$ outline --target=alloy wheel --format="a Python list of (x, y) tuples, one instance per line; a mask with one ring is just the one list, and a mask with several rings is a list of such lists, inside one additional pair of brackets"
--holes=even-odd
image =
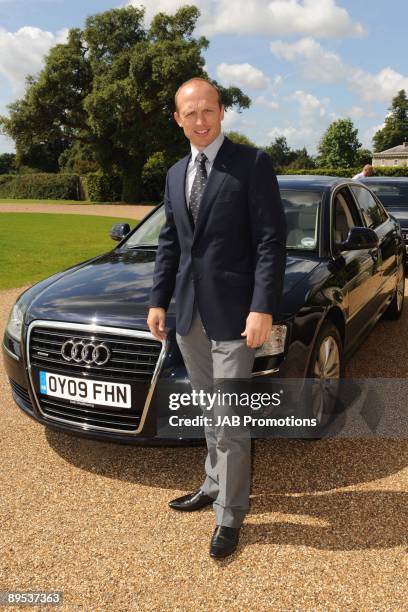
[(312, 408), (313, 414), (320, 424), (325, 424), (324, 421), (332, 415), (335, 407), (338, 393), (340, 377), (340, 353), (338, 344), (334, 336), (328, 335), (323, 340), (320, 345), (316, 358), (313, 371)]

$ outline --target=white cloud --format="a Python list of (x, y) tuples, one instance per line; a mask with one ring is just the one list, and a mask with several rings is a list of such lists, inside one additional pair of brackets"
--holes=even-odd
[(288, 144), (291, 148), (302, 148), (304, 145), (310, 152), (316, 144), (314, 141), (315, 133), (311, 127), (287, 126), (285, 127), (274, 127), (267, 134), (271, 142), (272, 141), (281, 136), (285, 136), (287, 140)]
[(294, 43), (287, 43), (281, 40), (271, 42), (270, 49), (275, 56), (301, 65), (304, 77), (308, 79), (326, 82), (334, 82), (346, 78), (347, 74), (347, 69), (338, 55), (332, 52), (324, 50), (320, 44), (312, 38), (306, 37)]
[(408, 90), (408, 76), (404, 76), (389, 67), (380, 70), (377, 74), (371, 74), (362, 70), (354, 69), (352, 74), (349, 80), (350, 86), (360, 97), (364, 101), (368, 101), (376, 100), (386, 102), (390, 102), (393, 97), (397, 94), (399, 90), (404, 89)]
[(262, 71), (247, 63), (241, 64), (232, 64), (220, 63), (216, 69), (216, 74), (222, 85), (227, 87), (229, 86), (246, 87), (252, 89), (258, 90), (267, 89), (269, 82), (269, 80)]
[(262, 106), (268, 110), (274, 111), (279, 110), (280, 106), (278, 102), (274, 100), (269, 100), (267, 99), (262, 95), (256, 98), (254, 102), (258, 105)]
[(375, 117), (376, 113), (371, 110), (370, 109), (361, 107), (362, 106), (355, 105), (350, 108), (350, 109), (344, 114), (353, 119), (370, 118), (370, 119)]
[[(341, 37), (360, 36), (364, 34), (364, 29), (360, 23), (352, 21), (346, 9), (337, 5), (336, 0), (253, 0), (245, 2), (241, 0), (197, 0), (193, 3), (201, 9), (201, 17), (198, 24), (198, 30), (207, 36), (223, 33), (233, 33), (279, 35), (309, 35), (319, 37)], [(186, 0), (154, 0), (147, 3), (146, 17), (148, 21), (158, 12), (162, 11), (172, 14), (179, 8), (186, 3)], [(143, 4), (142, 0), (127, 0), (127, 5), (139, 6)]]
[(363, 132), (362, 135), (359, 135), (359, 139), (361, 140), (362, 144), (363, 147), (371, 149), (372, 147), (372, 139), (375, 133), (379, 130), (383, 128), (385, 124), (383, 123), (381, 124), (375, 125), (370, 127)]
[(306, 37), (294, 43), (287, 43), (281, 40), (272, 42), (270, 46), (272, 52), (275, 56), (300, 65), (305, 78), (322, 82), (336, 82), (345, 81), (350, 89), (356, 93), (365, 102), (380, 101), (389, 103), (400, 89), (408, 89), (408, 77), (401, 74), (389, 67), (385, 68), (374, 74), (368, 72), (351, 65), (345, 64), (337, 54), (326, 50), (314, 38)]
[(253, 127), (255, 124), (255, 122), (251, 120), (245, 119), (242, 114), (235, 110), (230, 109), (225, 111), (224, 118), (222, 123), (223, 131), (234, 130), (240, 128)]
[(3, 135), (0, 135), (0, 154), (5, 153), (10, 153), (15, 152), (15, 145), (13, 140)]
[(25, 26), (14, 32), (8, 32), (4, 28), (0, 28), (0, 74), (4, 75), (11, 85), (14, 96), (20, 96), (24, 93), (25, 77), (29, 74), (35, 74), (42, 68), (44, 57), (48, 52), (51, 47), (66, 40), (68, 31), (67, 29), (61, 30), (55, 34), (33, 27)]
[(327, 98), (320, 100), (315, 96), (301, 90), (296, 90), (294, 94), (291, 97), (299, 104), (299, 116), (303, 124), (313, 124), (320, 118), (326, 115), (326, 108), (330, 100)]
[(297, 117), (294, 116), (289, 124), (282, 126), (275, 126), (267, 134), (270, 140), (274, 140), (278, 136), (285, 136), (290, 147), (299, 148), (305, 146), (311, 152), (315, 151), (318, 142), (323, 132), (332, 120), (332, 114), (328, 112), (328, 107), (330, 102), (330, 98), (319, 99), (314, 95), (302, 90), (297, 90), (285, 99), (289, 102), (292, 101), (296, 103), (297, 109)]

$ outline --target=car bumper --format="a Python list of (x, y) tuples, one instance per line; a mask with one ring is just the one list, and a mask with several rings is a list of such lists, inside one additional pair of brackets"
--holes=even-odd
[[(188, 393), (192, 391), (184, 367), (173, 369), (157, 381), (156, 387), (152, 395), (145, 420), (142, 427), (138, 433), (127, 433), (109, 431), (95, 428), (85, 424), (69, 423), (49, 418), (39, 410), (32, 384), (23, 355), (17, 356), (10, 349), (10, 339), (2, 345), (5, 370), (8, 377), (14, 401), (23, 412), (37, 422), (54, 430), (85, 438), (131, 445), (162, 445), (166, 446), (200, 444), (204, 441), (204, 429), (201, 437), (188, 438), (183, 435), (176, 435), (169, 438), (168, 432), (164, 438), (157, 433), (158, 416), (162, 413), (160, 409), (172, 386), (182, 393)], [(267, 362), (266, 368), (256, 373), (254, 377), (259, 381), (264, 377), (271, 378), (284, 377), (286, 368), (283, 359)]]

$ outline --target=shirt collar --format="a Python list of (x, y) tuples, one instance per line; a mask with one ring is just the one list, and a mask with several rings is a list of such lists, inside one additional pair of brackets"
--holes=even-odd
[[(211, 164), (214, 160), (224, 140), (224, 135), (221, 131), (215, 140), (214, 140), (204, 149), (202, 151), (208, 159)], [(197, 155), (200, 151), (191, 143), (191, 150), (192, 162), (194, 163)]]

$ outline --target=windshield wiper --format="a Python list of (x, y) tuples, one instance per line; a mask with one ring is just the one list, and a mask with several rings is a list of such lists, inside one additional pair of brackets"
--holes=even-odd
[(126, 243), (121, 247), (124, 249), (130, 250), (143, 249), (157, 249), (158, 244), (150, 244), (148, 243), (144, 244), (140, 244), (128, 246), (127, 247)]

